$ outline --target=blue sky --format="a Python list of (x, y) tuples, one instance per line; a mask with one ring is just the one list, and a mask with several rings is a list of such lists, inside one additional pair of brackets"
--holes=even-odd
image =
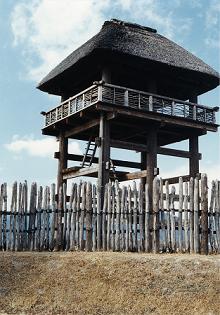
[[(216, 70), (220, 72), (220, 42), (219, 38), (220, 20), (220, 2), (216, 0), (113, 0), (100, 1), (96, 0), (0, 0), (0, 95), (1, 103), (0, 128), (1, 132), (0, 143), (0, 182), (6, 181), (10, 183), (15, 180), (22, 181), (26, 178), (29, 182), (36, 181), (42, 184), (48, 184), (56, 179), (57, 163), (52, 157), (57, 145), (55, 140), (41, 135), (41, 129), (43, 125), (43, 117), (39, 114), (43, 110), (47, 110), (55, 106), (59, 101), (58, 97), (50, 96), (36, 89), (37, 83), (59, 62), (66, 56), (98, 31), (106, 19), (115, 18), (126, 20), (155, 28), (162, 34), (176, 42), (202, 59)], [(201, 171), (209, 173), (209, 178), (213, 179), (220, 174), (220, 142), (219, 134), (210, 133), (200, 139), (200, 152), (204, 155), (201, 164)], [(186, 160), (160, 157), (159, 164), (162, 177), (188, 174)], [(199, 103), (210, 106), (220, 105), (219, 88), (199, 97)], [(83, 151), (84, 145), (72, 142), (69, 151), (79, 153)], [(186, 148), (186, 143), (175, 146), (181, 148)], [(120, 157), (127, 159), (125, 153), (120, 153)], [(137, 154), (133, 153), (134, 159), (138, 159)], [(116, 156), (116, 151), (112, 154)]]

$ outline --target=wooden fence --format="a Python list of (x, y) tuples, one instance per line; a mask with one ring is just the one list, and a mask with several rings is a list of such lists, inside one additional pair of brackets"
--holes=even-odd
[(87, 182), (74, 183), (71, 188), (70, 197), (66, 193), (66, 186), (60, 187), (58, 199), (56, 195), (56, 188), (54, 184), (50, 187), (42, 188), (33, 183), (29, 194), (27, 183), (13, 184), (10, 202), (8, 202), (7, 183), (1, 184), (0, 201), (0, 250), (23, 251), (63, 250), (72, 251), (76, 250), (97, 251), (118, 251), (151, 252), (155, 253), (164, 252), (183, 252), (207, 254), (220, 252), (220, 181), (213, 181), (210, 194), (210, 200), (208, 205), (208, 195), (207, 176), (203, 174), (201, 180), (191, 178), (189, 182), (184, 182), (180, 177), (178, 187), (170, 186), (167, 181), (163, 186), (163, 180), (155, 178), (153, 184), (153, 197), (149, 196), (147, 184), (144, 188), (140, 185), (137, 187), (135, 182), (131, 185), (119, 187), (118, 181), (106, 185), (104, 203), (102, 208), (97, 186)]

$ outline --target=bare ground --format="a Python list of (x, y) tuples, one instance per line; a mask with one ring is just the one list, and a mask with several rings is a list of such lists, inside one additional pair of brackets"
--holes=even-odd
[(98, 314), (133, 314), (137, 315), (142, 314), (211, 314), (209, 315), (220, 314), (220, 256), (176, 255), (158, 255), (127, 253), (86, 253), (82, 252), (54, 253), (8, 253), (0, 253), (0, 314)]

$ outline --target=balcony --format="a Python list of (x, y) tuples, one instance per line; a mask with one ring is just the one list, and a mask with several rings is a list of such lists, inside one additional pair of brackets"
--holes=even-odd
[(63, 102), (55, 108), (45, 113), (45, 128), (73, 115), (78, 112), (100, 102), (111, 105), (118, 106), (122, 106), (146, 112), (150, 112), (168, 116), (175, 117), (188, 120), (192, 120), (202, 124), (207, 124), (212, 125), (216, 124), (216, 120), (215, 113), (219, 110), (218, 106), (213, 108), (188, 102), (154, 94), (140, 91), (110, 84), (102, 83), (97, 83), (87, 89), (72, 97), (71, 97)]

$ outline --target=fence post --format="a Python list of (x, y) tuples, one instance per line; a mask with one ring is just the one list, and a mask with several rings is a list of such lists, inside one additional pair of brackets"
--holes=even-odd
[(149, 199), (149, 187), (148, 183), (146, 183), (145, 188), (145, 251), (149, 253), (150, 251), (151, 246), (150, 245), (150, 216)]
[(207, 179), (207, 175), (205, 174), (203, 174), (201, 180), (201, 254), (207, 255), (208, 253), (208, 194)]
[(153, 244), (152, 249), (153, 247), (153, 253), (158, 253), (159, 251), (160, 240), (159, 235), (160, 234), (159, 231), (159, 181), (157, 177), (155, 177), (153, 181)]
[(195, 253), (199, 253), (199, 218), (199, 180), (196, 176), (195, 180), (194, 191), (194, 249)]
[(88, 181), (86, 188), (86, 239), (85, 250), (88, 251), (92, 251), (92, 184), (89, 182)]

